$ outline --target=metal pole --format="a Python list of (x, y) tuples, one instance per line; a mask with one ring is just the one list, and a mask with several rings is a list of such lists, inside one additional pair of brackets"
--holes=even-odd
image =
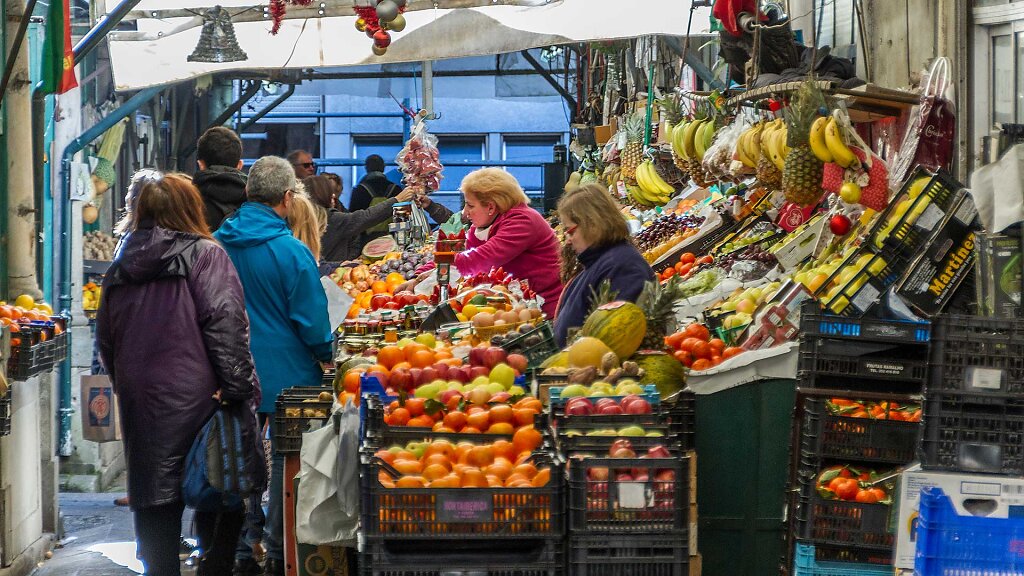
[(74, 55), (74, 64), (77, 65), (93, 50), (106, 35), (118, 25), (121, 21), (142, 0), (122, 0), (112, 11), (107, 14), (91, 29), (86, 34), (73, 49)]
[(432, 61), (422, 61), (422, 90), (423, 104), (422, 108), (427, 112), (427, 116), (430, 117), (434, 110), (433, 101), (433, 78)]
[(205, 127), (201, 131), (197, 131), (196, 139), (191, 142), (183, 149), (178, 152), (177, 156), (180, 165), (180, 160), (189, 156), (195, 151), (198, 143), (198, 138), (207, 130), (213, 127), (221, 126), (226, 122), (258, 93), (262, 85), (258, 82), (252, 82), (250, 86), (244, 93), (240, 95), (239, 99), (231, 105)]
[[(240, 134), (270, 113), (291, 96), (295, 92), (296, 84), (289, 84), (287, 89), (270, 103), (254, 115), (248, 117), (242, 122), (237, 125), (235, 131)], [(245, 118), (240, 113), (238, 118)]]
[[(61, 260), (59, 301), (62, 315), (70, 317), (72, 297), (71, 236), (72, 221), (70, 208), (71, 178), (70, 169), (72, 158), (79, 152), (114, 125), (134, 112), (162, 91), (162, 87), (151, 87), (140, 91), (123, 104), (66, 146), (61, 158), (61, 194), (58, 199), (62, 206), (60, 230), (60, 244)], [(60, 365), (60, 421), (59, 454), (63, 456), (70, 456), (72, 451), (71, 436), (71, 416), (73, 412), (71, 405), (71, 357), (70, 353)], [(72, 330), (67, 330), (69, 350), (72, 344)]]
[[(523, 50), (519, 52), (523, 57), (535, 70), (539, 74), (566, 100), (569, 105), (570, 110), (576, 111), (577, 107), (576, 99), (562, 86), (557, 81), (551, 77), (550, 73), (530, 54), (528, 50)], [(497, 74), (503, 74), (506, 72), (500, 72)]]
[[(407, 114), (403, 112), (403, 133), (402, 140), (403, 144), (409, 140), (411, 133), (411, 126), (412, 118)], [(409, 98), (402, 99), (402, 105), (404, 109), (409, 109), (410, 103)]]
[(15, 64), (25, 37), (37, 0), (28, 0), (27, 4), (12, 44), (11, 53), (8, 55), (2, 79), (0, 82), (0, 102), (2, 102), (6, 94), (8, 84), (14, 71)]

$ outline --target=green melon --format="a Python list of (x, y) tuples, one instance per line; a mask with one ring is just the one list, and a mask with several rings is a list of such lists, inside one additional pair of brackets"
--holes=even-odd
[(685, 369), (681, 363), (669, 354), (659, 351), (645, 350), (639, 352), (629, 359), (638, 363), (646, 372), (641, 382), (643, 384), (655, 384), (661, 397), (665, 398), (677, 392), (686, 386), (686, 378)]
[(627, 358), (636, 352), (641, 344), (647, 329), (647, 320), (640, 307), (630, 302), (622, 301), (616, 301), (601, 306), (594, 311), (586, 320), (580, 332), (581, 336), (587, 336), (599, 339), (621, 358)]
[(397, 243), (391, 235), (386, 235), (367, 242), (361, 253), (363, 257), (370, 261), (376, 261), (381, 259), (391, 252), (397, 251)]

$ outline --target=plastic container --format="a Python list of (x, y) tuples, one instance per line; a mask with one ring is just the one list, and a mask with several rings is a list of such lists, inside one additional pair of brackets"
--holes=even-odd
[(503, 540), (497, 543), (480, 540), (469, 540), (461, 542), (456, 546), (439, 547), (438, 543), (427, 540), (414, 542), (390, 540), (378, 537), (367, 537), (360, 558), (360, 575), (365, 576), (559, 576), (564, 574), (563, 541), (559, 538), (511, 540)]
[(367, 537), (377, 536), (392, 540), (425, 540), (450, 551), (452, 544), (439, 545), (442, 540), (453, 542), (488, 541), (492, 543), (540, 538), (560, 538), (564, 530), (564, 474), (562, 469), (542, 455), (533, 460), (536, 467), (551, 467), (551, 480), (546, 486), (533, 488), (385, 488), (377, 478), (384, 467), (377, 459), (365, 455), (360, 477), (362, 506), (361, 510), (362, 530)]
[[(566, 386), (551, 386), (549, 389), (549, 403), (553, 410), (561, 409), (571, 398), (563, 398), (560, 396), (562, 389)], [(657, 388), (654, 384), (642, 385), (643, 389), (643, 393), (638, 395), (650, 402), (653, 406), (659, 404), (661, 400)], [(588, 397), (593, 403), (602, 398), (610, 398), (617, 401), (621, 401), (626, 395), (615, 395), (611, 396)]]
[(810, 337), (804, 337), (800, 343), (798, 371), (801, 373), (844, 378), (911, 381), (920, 386), (924, 386), (928, 377), (928, 364), (927, 357), (921, 347), (916, 345), (902, 346), (888, 344), (854, 343), (837, 339)]
[(893, 572), (891, 566), (826, 561), (820, 562), (816, 560), (814, 544), (796, 543), (792, 575), (797, 576), (890, 576)]
[(568, 576), (686, 576), (690, 575), (687, 540), (674, 535), (649, 534), (630, 536), (570, 536), (567, 548)]
[(960, 516), (954, 508), (948, 496), (938, 487), (927, 487), (922, 489), (919, 507), (915, 569), (914, 576), (1001, 576), (1024, 573), (1024, 518), (1017, 517), (1003, 518), (990, 518), (970, 516)]
[(20, 340), (20, 344), (11, 346), (10, 356), (7, 362), (7, 375), (11, 380), (22, 381), (53, 368), (54, 362), (53, 323), (40, 323), (21, 324), (19, 332), (12, 332), (11, 338)]
[(841, 317), (823, 313), (816, 302), (808, 301), (802, 307), (800, 329), (802, 337), (822, 337), (884, 342), (928, 344), (931, 336), (931, 324), (927, 322), (894, 321), (871, 318), (859, 318)]
[[(536, 369), (549, 357), (558, 352), (558, 348), (555, 342), (550, 322), (545, 321), (537, 325), (535, 329), (529, 333), (501, 343), (500, 346), (510, 354), (514, 353), (524, 355), (528, 361), (528, 369)], [(535, 341), (535, 335), (539, 337), (539, 341)]]
[(897, 420), (858, 418), (833, 414), (827, 406), (825, 398), (806, 397), (804, 401), (804, 421), (801, 434), (801, 448), (805, 453), (816, 455), (819, 459), (871, 463), (885, 463), (901, 465), (914, 461), (921, 428), (920, 424)]
[(635, 414), (570, 416), (564, 413), (564, 406), (551, 407), (552, 419), (556, 430), (566, 430), (573, 429), (590, 430), (602, 428), (613, 428), (617, 430), (627, 426), (635, 425), (654, 430), (667, 430), (668, 434), (681, 439), (684, 451), (694, 448), (696, 400), (695, 393), (683, 391), (676, 396), (675, 402), (663, 402), (652, 406), (652, 412), (648, 414)]
[[(284, 389), (277, 399), (273, 431), (276, 451), (280, 453), (299, 453), (301, 446), (303, 433), (319, 428), (330, 419), (333, 402), (333, 387), (292, 387)], [(317, 399), (321, 392), (326, 392), (331, 395), (331, 400), (323, 401)]]
[(935, 319), (930, 358), (932, 369), (928, 384), (929, 392), (947, 391), (999, 396), (1008, 394), (1024, 396), (1024, 320), (954, 315), (941, 315)]
[[(922, 249), (933, 230), (945, 216), (963, 186), (945, 171), (941, 170), (933, 175), (922, 168), (918, 167), (882, 214), (873, 230), (868, 234), (867, 244), (876, 248), (886, 247), (902, 255), (911, 257)], [(900, 218), (889, 230), (887, 234), (883, 233), (886, 224), (904, 199), (909, 199), (909, 191), (920, 178), (929, 179), (920, 192), (911, 202)]]
[(805, 540), (852, 548), (867, 548), (881, 550), (890, 550), (894, 543), (894, 536), (888, 532), (888, 520), (891, 506), (884, 504), (873, 504), (836, 500), (826, 500), (815, 492), (812, 485), (809, 490), (801, 489), (811, 494), (807, 497), (801, 496), (801, 505), (798, 509), (795, 519), (798, 525), (798, 536)]
[[(570, 459), (568, 466), (569, 478), (569, 530), (572, 535), (637, 534), (672, 534), (686, 543), (690, 497), (690, 456), (673, 455), (667, 458), (615, 458), (603, 457)], [(648, 480), (634, 480), (639, 474), (647, 474)], [(623, 474), (628, 474), (629, 478), (618, 479)], [(641, 450), (633, 446), (639, 455)]]
[(866, 247), (862, 247), (849, 256), (822, 285), (814, 295), (820, 300), (823, 307), (833, 313), (845, 316), (861, 316), (878, 304), (882, 293), (899, 278), (898, 258), (890, 252), (874, 253)]
[(1024, 395), (1012, 396), (976, 395), (952, 392), (929, 392), (926, 398), (923, 417), (924, 429), (920, 454), (921, 466), (926, 469), (999, 474), (1019, 476), (1024, 474)]
[(5, 394), (0, 399), (0, 436), (8, 436), (11, 432), (12, 411), (11, 407), (12, 401), (12, 391), (9, 387)]

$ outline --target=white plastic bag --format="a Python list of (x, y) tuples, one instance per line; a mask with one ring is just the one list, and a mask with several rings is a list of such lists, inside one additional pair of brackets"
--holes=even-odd
[[(358, 408), (349, 402), (341, 412), (341, 430), (337, 435), (332, 425), (325, 426), (315, 431), (303, 434), (296, 505), (296, 538), (298, 542), (313, 545), (327, 544), (331, 545), (354, 546), (356, 541), (359, 516), (358, 495)], [(353, 436), (356, 442), (355, 450), (350, 446)], [(355, 431), (351, 431), (353, 418), (355, 422)]]

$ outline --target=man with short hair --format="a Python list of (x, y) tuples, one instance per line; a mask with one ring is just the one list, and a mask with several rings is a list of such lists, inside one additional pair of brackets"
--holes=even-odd
[(295, 177), (300, 181), (316, 174), (316, 169), (312, 157), (309, 152), (301, 149), (297, 149), (289, 153), (286, 158), (291, 165), (293, 169)]
[(193, 180), (203, 199), (206, 220), (211, 232), (216, 231), (226, 217), (235, 212), (246, 200), (246, 176), (241, 171), (242, 165), (242, 141), (235, 132), (223, 126), (219, 126), (208, 129), (199, 139), (197, 146), (197, 163), (199, 170), (193, 175)]
[[(246, 307), (250, 322), (250, 346), (263, 394), (259, 411), (262, 417), (273, 416), (277, 397), (284, 388), (294, 386), (320, 386), (323, 372), (320, 363), (332, 360), (332, 333), (327, 310), (327, 299), (320, 281), (317, 264), (308, 248), (293, 236), (287, 225), (287, 218), (297, 184), (290, 162), (282, 158), (269, 156), (260, 159), (250, 168), (246, 191), (248, 201), (226, 220), (214, 236), (224, 247), (236, 268), (244, 290)], [(267, 556), (264, 574), (268, 576), (283, 575), (283, 533), (282, 490), (284, 458), (272, 443), (273, 463), (264, 542)], [(237, 556), (236, 571), (246, 559), (243, 552)]]
[[(366, 157), (365, 162), (366, 173), (357, 185), (352, 189), (349, 207), (350, 212), (367, 209), (396, 196), (401, 192), (402, 188), (389, 180), (384, 174), (385, 164), (381, 156), (374, 154)], [(388, 234), (391, 218), (367, 230), (358, 241), (358, 251), (369, 241)]]

